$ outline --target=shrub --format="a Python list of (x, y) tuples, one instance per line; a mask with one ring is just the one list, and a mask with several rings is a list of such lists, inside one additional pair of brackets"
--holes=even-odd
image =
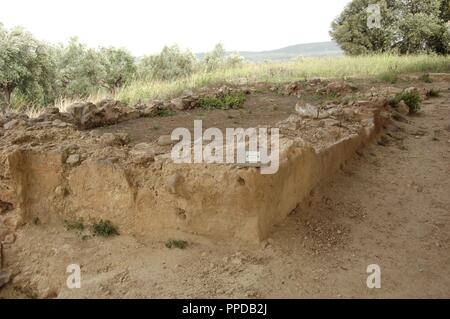
[(225, 110), (230, 109), (235, 109), (241, 107), (244, 102), (245, 102), (246, 98), (245, 94), (241, 92), (236, 93), (232, 93), (221, 96), (215, 97), (207, 96), (200, 99), (200, 106), (204, 109), (223, 109)]
[(166, 107), (161, 107), (160, 109), (159, 107), (156, 113), (157, 116), (161, 117), (165, 117), (174, 115), (174, 112)]
[(403, 100), (410, 110), (410, 113), (415, 113), (420, 110), (420, 105), (422, 101), (421, 97), (418, 91), (414, 90), (412, 91), (405, 91), (396, 95), (395, 100), (397, 106), (399, 102)]
[(166, 247), (170, 249), (175, 248), (181, 249), (185, 249), (187, 247), (188, 243), (187, 241), (181, 240), (168, 240), (165, 244)]
[(109, 237), (117, 235), (119, 235), (119, 233), (116, 227), (108, 220), (101, 220), (98, 222), (93, 224), (92, 227), (92, 231), (94, 235), (104, 237)]

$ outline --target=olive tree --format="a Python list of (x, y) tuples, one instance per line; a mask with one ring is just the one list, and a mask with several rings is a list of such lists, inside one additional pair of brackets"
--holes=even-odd
[(84, 44), (80, 43), (77, 38), (71, 38), (67, 46), (60, 45), (56, 50), (57, 76), (57, 85), (59, 89), (58, 95), (72, 97), (89, 95), (93, 90), (98, 89), (101, 76), (103, 71), (101, 63), (101, 58), (99, 54), (96, 50), (89, 48)]
[(126, 49), (110, 47), (108, 48), (102, 48), (99, 50), (100, 58), (100, 62), (102, 69), (99, 76), (99, 84), (111, 92), (115, 92), (118, 88), (122, 87), (125, 83), (133, 77), (136, 71), (135, 59)]
[(49, 46), (42, 42), (35, 39), (32, 35), (21, 28), (7, 29), (0, 23), (0, 108), (4, 109), (9, 107), (13, 93), (17, 92), (30, 99), (34, 95), (38, 94), (42, 103), (47, 103), (52, 95), (52, 85), (55, 73), (54, 63)]
[(178, 46), (174, 45), (169, 47), (167, 45), (159, 54), (155, 55), (146, 56), (141, 59), (139, 63), (139, 74), (141, 78), (155, 80), (168, 80), (176, 78), (183, 77), (193, 74), (197, 62), (194, 54), (190, 51), (182, 51)]
[(222, 43), (217, 43), (219, 44), (216, 44), (213, 50), (205, 55), (202, 62), (204, 65), (206, 71), (209, 72), (219, 68), (223, 67), (225, 59), (225, 51), (224, 47)]
[[(447, 25), (449, 14), (449, 0), (353, 0), (333, 22), (330, 34), (346, 53), (353, 55), (382, 52), (397, 52), (402, 54), (429, 53), (449, 54), (450, 50), (450, 33)], [(375, 14), (381, 25), (373, 27), (369, 22), (374, 12), (370, 12), (369, 7), (376, 5), (380, 11)]]

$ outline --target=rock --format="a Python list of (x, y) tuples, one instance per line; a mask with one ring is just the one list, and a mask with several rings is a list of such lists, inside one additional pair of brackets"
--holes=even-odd
[(137, 164), (146, 164), (150, 162), (153, 162), (155, 157), (155, 152), (150, 144), (144, 143), (140, 143), (135, 146), (130, 152), (130, 154), (132, 157), (133, 162)]
[(124, 133), (115, 133), (117, 134), (111, 133), (104, 133), (100, 139), (101, 143), (106, 146), (121, 146), (125, 145), (129, 143), (129, 139), (128, 134)]
[(321, 110), (317, 107), (308, 103), (304, 105), (297, 103), (295, 107), (296, 112), (302, 117), (318, 119), (323, 119), (329, 117), (329, 113), (325, 110)]
[(326, 93), (329, 94), (333, 94), (340, 95), (340, 94), (349, 92), (357, 90), (357, 87), (353, 85), (352, 86), (344, 82), (332, 82), (328, 84), (326, 88)]
[(11, 272), (3, 270), (0, 270), (0, 288), (1, 288), (10, 282), (12, 276)]
[(157, 143), (160, 146), (167, 146), (175, 144), (178, 141), (174, 141), (172, 140), (170, 135), (163, 135), (158, 138)]
[(6, 217), (3, 221), (3, 224), (11, 230), (15, 231), (15, 230), (19, 229), (17, 228), (23, 224), (23, 219), (20, 215), (14, 214), (11, 216)]
[(3, 244), (12, 244), (14, 243), (16, 239), (16, 235), (14, 234), (9, 234), (7, 235), (6, 235), (3, 241)]
[(404, 115), (408, 115), (410, 112), (410, 110), (407, 104), (402, 100), (401, 100), (398, 105), (396, 109), (400, 114)]
[(70, 124), (67, 123), (60, 120), (61, 119), (57, 119), (53, 121), (52, 124), (54, 126), (62, 128), (68, 127)]
[(239, 266), (243, 264), (241, 263), (243, 263), (241, 258), (237, 257), (236, 257), (232, 259), (231, 262), (233, 264)]
[(158, 107), (154, 105), (149, 105), (140, 111), (140, 114), (143, 116), (154, 116), (156, 115), (158, 111)]
[(82, 116), (96, 109), (96, 105), (92, 103), (88, 102), (79, 102), (68, 106), (67, 111), (77, 122), (81, 121)]
[(198, 106), (199, 97), (195, 96), (193, 92), (187, 92), (187, 95), (177, 98), (171, 100), (171, 105), (173, 105), (176, 109), (181, 110), (185, 110), (192, 109)]
[(56, 195), (62, 197), (62, 196), (66, 196), (68, 194), (68, 190), (65, 187), (61, 186), (57, 186), (54, 191)]
[(97, 103), (97, 112), (100, 113), (104, 123), (107, 124), (113, 124), (124, 121), (133, 119), (139, 117), (139, 112), (135, 109), (129, 107), (119, 101), (108, 99), (101, 101)]
[(17, 119), (14, 119), (4, 124), (3, 127), (6, 130), (10, 130), (18, 127), (21, 126), (25, 125), (25, 121)]
[(343, 111), (343, 117), (345, 120), (349, 120), (349, 121), (355, 118), (356, 114), (355, 115), (355, 110), (350, 108), (344, 108)]
[(360, 100), (361, 101), (356, 101), (356, 105), (357, 105), (361, 108), (365, 108), (369, 107), (373, 105), (373, 102), (372, 101)]
[(53, 125), (53, 122), (51, 121), (44, 121), (36, 123), (36, 126), (39, 127), (49, 127)]
[(295, 95), (298, 91), (302, 89), (303, 85), (303, 83), (301, 82), (296, 82), (294, 83), (290, 83), (284, 86), (283, 93), (286, 95)]
[(56, 115), (60, 113), (60, 110), (56, 107), (48, 107), (44, 109), (44, 114), (51, 115)]
[(97, 127), (114, 124), (139, 117), (140, 113), (135, 109), (125, 105), (119, 101), (108, 99), (104, 99), (96, 104), (90, 103), (91, 102), (77, 103), (72, 105), (68, 108), (68, 112), (73, 118), (73, 122), (81, 128), (84, 129), (91, 129)]
[(190, 108), (190, 102), (181, 98), (178, 98), (171, 100), (171, 102), (174, 106), (176, 109), (181, 110), (186, 110)]
[(74, 166), (75, 165), (79, 164), (79, 163), (81, 160), (81, 156), (78, 154), (73, 154), (69, 156), (68, 157), (66, 160), (66, 164)]

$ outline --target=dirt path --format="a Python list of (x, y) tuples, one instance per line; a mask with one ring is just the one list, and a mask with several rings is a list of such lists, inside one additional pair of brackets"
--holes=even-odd
[[(238, 247), (231, 243), (213, 243), (204, 238), (182, 234), (167, 234), (167, 238), (143, 238), (123, 236), (105, 240), (94, 238), (84, 240), (74, 233), (59, 228), (31, 225), (19, 230), (15, 244), (5, 248), (5, 259), (16, 269), (21, 269), (11, 284), (0, 292), (0, 297), (22, 296), (33, 297), (135, 297), (139, 298), (172, 297), (199, 298), (224, 297), (300, 298), (311, 297), (425, 297), (450, 298), (450, 92), (444, 86), (442, 96), (425, 102), (422, 115), (410, 118), (411, 123), (394, 123), (387, 128), (385, 137), (359, 155), (340, 172), (315, 191), (309, 204), (300, 207), (281, 225), (275, 230), (271, 239), (257, 247)], [(72, 263), (80, 264), (82, 269), (82, 288), (74, 290), (66, 288), (66, 266)], [(381, 266), (382, 289), (369, 290), (366, 285), (366, 267), (372, 263)], [(183, 250), (165, 248), (164, 242), (169, 238), (189, 240), (189, 246)]]

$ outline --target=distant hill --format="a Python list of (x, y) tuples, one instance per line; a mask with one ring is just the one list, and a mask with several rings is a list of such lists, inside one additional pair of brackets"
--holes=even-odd
[[(290, 46), (275, 50), (255, 52), (249, 51), (239, 51), (240, 55), (251, 61), (278, 60), (286, 60), (299, 57), (300, 56), (306, 57), (317, 56), (338, 56), (343, 55), (343, 51), (340, 48), (335, 42), (330, 41), (328, 42), (324, 42), (303, 44), (299, 44)], [(200, 58), (204, 57), (204, 52), (196, 55)], [(231, 52), (227, 52), (227, 54), (231, 54)]]

